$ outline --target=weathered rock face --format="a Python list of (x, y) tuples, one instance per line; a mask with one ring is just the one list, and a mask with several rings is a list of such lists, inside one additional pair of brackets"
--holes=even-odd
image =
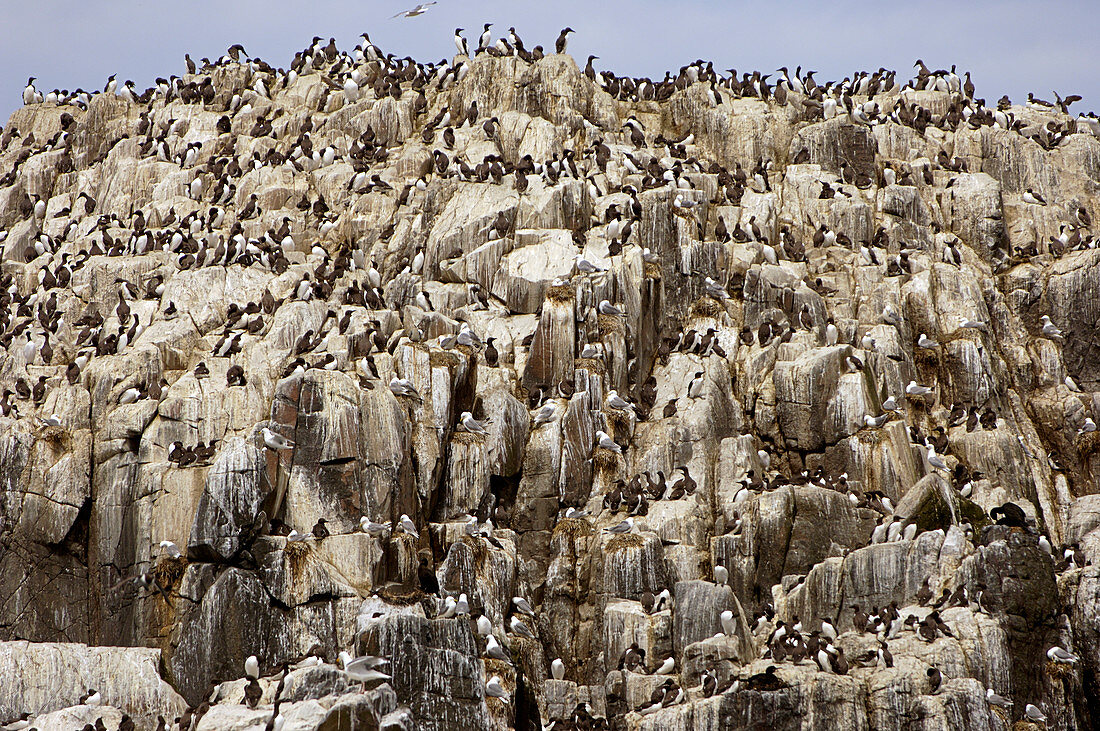
[[(691, 729), (998, 729), (1020, 724), (1031, 703), (1058, 729), (1100, 724), (1100, 443), (1092, 410), (1100, 407), (1100, 285), (1091, 216), (1100, 215), (1100, 145), (1093, 120), (1035, 106), (988, 109), (950, 75), (923, 75), (904, 92), (890, 75), (861, 78), (838, 100), (797, 81), (762, 94), (757, 79), (725, 80), (696, 64), (661, 84), (582, 71), (567, 55), (482, 53), (439, 68), (386, 58), (369, 48), (335, 59), (322, 50), (298, 55), (291, 76), (257, 61), (206, 64), (137, 100), (129, 91), (29, 104), (12, 115), (0, 139), (0, 723), (30, 713), (39, 731), (95, 725), (190, 729), (463, 729), (544, 728)], [(371, 676), (341, 665), (339, 652), (382, 658)], [(247, 657), (256, 656), (259, 678), (242, 678)], [(988, 701), (987, 688), (1012, 701), (1011, 708)]]

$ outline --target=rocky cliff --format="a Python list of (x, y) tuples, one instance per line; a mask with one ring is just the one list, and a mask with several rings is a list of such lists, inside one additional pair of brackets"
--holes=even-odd
[(784, 70), (777, 86), (757, 73), (723, 77), (701, 61), (657, 81), (617, 76), (508, 41), (437, 66), (384, 54), (367, 40), (349, 54), (315, 41), (284, 71), (235, 49), (143, 92), (111, 83), (103, 93), (31, 92), (0, 137), (0, 588), (0, 720), (26, 716), (37, 728), (324, 729), (748, 729), (1087, 729), (1100, 722), (1100, 441), (1092, 414), (1100, 405), (1100, 257), (1091, 228), (1100, 200), (1100, 145), (1095, 118), (1068, 115), (1064, 103), (988, 104), (954, 73), (924, 68), (908, 83), (883, 70), (824, 85)]

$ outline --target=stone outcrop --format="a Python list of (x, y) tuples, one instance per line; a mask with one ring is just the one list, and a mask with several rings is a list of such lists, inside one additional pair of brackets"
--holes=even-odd
[[(1026, 729), (1029, 703), (1055, 728), (1084, 729), (1100, 724), (1100, 459), (1096, 426), (1100, 287), (1092, 217), (1100, 214), (1100, 146), (1095, 119), (1036, 104), (987, 107), (952, 74), (922, 71), (909, 87), (880, 72), (829, 88), (718, 77), (703, 63), (656, 83), (580, 68), (569, 56), (502, 47), (434, 66), (383, 56), (373, 46), (338, 55), (321, 44), (297, 55), (291, 73), (233, 54), (153, 89), (43, 98), (14, 112), (0, 138), (0, 722), (30, 714), (38, 731), (94, 726), (187, 729), (669, 729)], [(353, 658), (376, 658), (366, 674)]]

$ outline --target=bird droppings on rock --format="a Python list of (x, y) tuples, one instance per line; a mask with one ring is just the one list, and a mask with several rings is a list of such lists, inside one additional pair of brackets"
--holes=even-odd
[(571, 28), (545, 48), (487, 26), (469, 39), (457, 28), (453, 61), (421, 63), (363, 41), (348, 52), (318, 37), (279, 68), (232, 47), (144, 90), (113, 77), (99, 93), (28, 88), (0, 135), (0, 581), (0, 724), (70, 729), (96, 723), (139, 729), (277, 728), (496, 729), (892, 728), (923, 718), (944, 729), (1093, 728), (1100, 693), (1098, 419), (1096, 176), (1100, 120), (1070, 111), (1079, 98), (983, 99), (957, 68), (859, 72), (834, 83), (798, 69), (733, 74), (700, 60), (658, 79), (625, 77), (564, 55)]

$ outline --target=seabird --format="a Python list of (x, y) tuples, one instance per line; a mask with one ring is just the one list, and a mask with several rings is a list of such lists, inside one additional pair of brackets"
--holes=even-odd
[(942, 682), (942, 673), (938, 668), (930, 667), (926, 672), (927, 676), (929, 680), (930, 692), (932, 695), (936, 694), (939, 689)]
[(1052, 646), (1047, 652), (1048, 658), (1054, 662), (1059, 663), (1072, 665), (1079, 660), (1078, 656), (1065, 650), (1058, 646)]
[(706, 294), (717, 300), (724, 300), (729, 298), (729, 295), (725, 288), (710, 277), (705, 277), (705, 288)]
[(923, 396), (932, 393), (933, 388), (919, 385), (912, 379), (906, 387), (906, 394), (914, 396)]
[(29, 77), (27, 84), (23, 92), (22, 97), (24, 105), (29, 105), (38, 102), (39, 91), (38, 93), (33, 84), (37, 77)]
[(178, 547), (174, 542), (168, 540), (164, 540), (159, 543), (159, 545), (169, 557), (176, 559), (181, 557), (182, 553)]
[(729, 576), (728, 571), (723, 565), (719, 564), (714, 567), (713, 572), (715, 583), (719, 585), (725, 585), (728, 581)]
[(615, 316), (619, 316), (623, 314), (622, 310), (612, 304), (607, 300), (605, 299), (600, 301), (598, 308), (599, 313), (603, 315)]
[(655, 675), (669, 675), (675, 670), (675, 658), (670, 655), (654, 672)]
[(601, 430), (597, 430), (596, 434), (597, 442), (597, 447), (610, 450), (616, 453), (621, 453), (622, 449), (609, 435)]
[(401, 379), (394, 375), (389, 384), (389, 388), (394, 395), (400, 397), (407, 397), (412, 398), (418, 401), (422, 400), (420, 395), (409, 379)]
[(484, 435), (488, 433), (484, 426), (479, 421), (475, 420), (470, 412), (464, 410), (460, 417), (460, 422), (463, 428), (468, 432)]
[(1043, 315), (1040, 319), (1042, 323), (1042, 334), (1047, 338), (1058, 341), (1063, 341), (1064, 339), (1062, 331), (1055, 325), (1052, 322), (1048, 315)]
[(415, 538), (419, 539), (419, 534), (413, 521), (407, 515), (403, 513), (398, 522), (398, 527), (404, 532), (414, 536)]
[(535, 634), (531, 630), (524, 622), (514, 615), (510, 618), (509, 627), (513, 633), (526, 638), (534, 640), (537, 639)]
[(390, 529), (389, 524), (377, 523), (373, 522), (368, 517), (364, 516), (360, 518), (360, 527), (362, 531), (374, 537), (379, 537), (389, 533)]
[(1047, 718), (1043, 712), (1035, 705), (1028, 703), (1025, 708), (1025, 716), (1029, 721), (1037, 723), (1046, 723)]
[(1026, 203), (1036, 205), (1046, 205), (1045, 199), (1031, 188), (1027, 187), (1021, 199)]
[(620, 523), (610, 527), (604, 528), (604, 532), (614, 534), (622, 534), (630, 532), (634, 526), (634, 521), (632, 517), (629, 517)]
[[(511, 658), (493, 634), (491, 632), (486, 635), (486, 649), (485, 653), (486, 657), (507, 662), (511, 662)], [(491, 631), (491, 622), (490, 629)]]
[(936, 454), (934, 446), (928, 444), (927, 461), (933, 467), (944, 470), (949, 470), (946, 464), (940, 456)]
[(564, 679), (565, 671), (565, 667), (563, 661), (559, 658), (557, 658), (552, 661), (551, 665), (552, 677), (556, 680), (560, 680)]
[(263, 440), (266, 447), (273, 450), (280, 450), (291, 449), (296, 446), (294, 442), (272, 431), (265, 426), (262, 430)]
[(736, 631), (736, 624), (733, 618), (733, 614), (731, 610), (725, 610), (720, 615), (720, 622), (723, 629), (723, 633), (731, 637), (735, 635)]
[(476, 618), (476, 628), (479, 636), (490, 637), (492, 632), (492, 622), (486, 615), (482, 614)]
[(508, 699), (508, 696), (503, 687), (499, 676), (494, 675), (487, 682), (485, 688), (486, 696), (500, 699), (506, 703)]
[(249, 678), (259, 678), (259, 665), (257, 656), (251, 655), (245, 660), (245, 676)]
[(430, 6), (437, 4), (437, 0), (431, 0), (431, 1), (419, 4), (411, 9), (402, 11), (392, 16), (391, 19), (399, 17), (412, 18), (424, 14)]
[(997, 706), (1006, 709), (1011, 709), (1014, 703), (996, 693), (992, 688), (988, 688), (986, 693), (987, 701), (990, 705)]
[(547, 403), (540, 408), (536, 413), (534, 417), (534, 428), (554, 420), (556, 413), (556, 405), (553, 403)]
[(872, 428), (880, 428), (890, 418), (890, 413), (888, 412), (876, 417), (869, 415), (864, 415), (864, 422), (867, 427)]
[(566, 27), (561, 32), (555, 44), (555, 50), (557, 54), (562, 54), (566, 53), (568, 38), (568, 34), (576, 32), (570, 27)]
[(25, 712), (17, 718), (1, 727), (5, 731), (23, 731), (31, 726), (32, 722), (31, 720), (32, 714), (28, 712)]
[(346, 651), (342, 651), (339, 656), (344, 671), (350, 679), (363, 683), (375, 681), (385, 681), (391, 679), (391, 676), (376, 669), (388, 663), (387, 659), (368, 655), (353, 657)]
[(884, 322), (899, 329), (903, 327), (904, 322), (900, 316), (890, 307), (886, 306), (883, 311), (882, 316)]
[(687, 391), (689, 398), (694, 399), (701, 397), (705, 383), (704, 379), (705, 371), (697, 371), (692, 379), (689, 383)]
[(929, 338), (922, 332), (918, 338), (917, 345), (922, 348), (931, 349), (938, 347), (938, 342)]
[(577, 254), (575, 257), (576, 266), (577, 270), (583, 273), (597, 273), (606, 271), (606, 269), (601, 268), (585, 259), (582, 254)]
[(633, 405), (619, 396), (615, 390), (612, 390), (608, 393), (607, 402), (610, 408), (623, 411), (628, 410), (633, 410)]

